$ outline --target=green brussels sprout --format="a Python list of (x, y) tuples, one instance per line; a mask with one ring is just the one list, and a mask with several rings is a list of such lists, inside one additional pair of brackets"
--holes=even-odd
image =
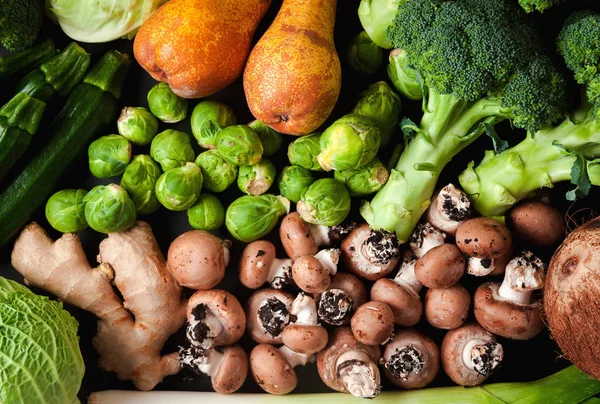
[(349, 65), (355, 70), (361, 73), (369, 75), (374, 74), (382, 65), (384, 56), (383, 49), (376, 45), (365, 31), (361, 31), (358, 35), (354, 37), (349, 46), (347, 58)]
[(187, 115), (188, 105), (188, 100), (179, 97), (172, 91), (167, 83), (161, 82), (151, 88), (147, 95), (147, 99), (150, 110), (155, 117), (166, 123), (172, 123), (179, 122), (185, 119)]
[(217, 193), (222, 192), (225, 190), (235, 181), (238, 174), (238, 167), (232, 164), (230, 164), (220, 155), (216, 149), (212, 149), (201, 153), (196, 159), (194, 163), (200, 167), (204, 181), (203, 186), (206, 190)]
[(263, 155), (267, 157), (272, 155), (276, 153), (281, 147), (283, 142), (283, 135), (270, 127), (259, 120), (254, 120), (247, 125), (256, 132), (259, 137), (264, 150)]
[(377, 123), (381, 132), (381, 145), (386, 145), (398, 129), (400, 118), (401, 101), (399, 96), (394, 92), (386, 82), (380, 81), (369, 86), (365, 91), (360, 94), (359, 100), (351, 112), (352, 114), (356, 114), (368, 117)]
[(332, 178), (324, 178), (316, 181), (306, 189), (302, 195), (301, 199), (297, 204), (297, 211), (306, 222), (316, 224), (327, 226), (334, 226), (339, 224), (346, 218), (350, 211), (351, 205), (351, 201), (349, 193), (344, 184)]
[(377, 192), (387, 181), (390, 174), (378, 157), (376, 157), (370, 162), (361, 168), (348, 170), (335, 171), (334, 176), (335, 179), (345, 184), (348, 189), (351, 196), (365, 196)]
[(88, 227), (85, 217), (84, 209), (85, 205), (83, 201), (85, 196), (87, 195), (87, 191), (82, 189), (66, 189), (58, 192), (52, 195), (46, 203), (45, 212), (46, 217), (50, 225), (55, 229), (63, 233), (75, 233), (85, 229)]
[(195, 155), (189, 135), (183, 132), (170, 129), (162, 132), (153, 139), (150, 149), (150, 154), (154, 160), (160, 164), (163, 171), (166, 172), (174, 168), (182, 167), (188, 162), (194, 161)]
[(134, 203), (138, 214), (143, 215), (153, 213), (161, 206), (155, 194), (155, 189), (156, 183), (162, 172), (159, 165), (148, 155), (136, 155), (132, 160), (124, 172), (120, 185), (128, 192)]
[(246, 125), (236, 125), (227, 127), (220, 131), (217, 137), (217, 149), (222, 157), (229, 163), (237, 166), (250, 165), (258, 163), (262, 157), (263, 149), (260, 139), (255, 131)]
[(99, 138), (90, 144), (88, 149), (89, 165), (90, 172), (97, 178), (108, 178), (121, 175), (124, 171), (131, 158), (132, 147), (128, 140), (119, 135), (108, 135)]
[(234, 201), (227, 209), (225, 222), (228, 230), (233, 237), (243, 242), (251, 242), (259, 239), (265, 236), (272, 231), (282, 216), (289, 213), (290, 203), (286, 198), (269, 194), (259, 195), (260, 196), (246, 195), (241, 197)]
[(136, 212), (135, 205), (124, 188), (115, 184), (95, 186), (84, 198), (83, 201), (85, 205), (85, 218), (90, 227), (98, 232), (105, 233), (121, 232), (127, 230), (135, 224), (136, 218)]
[(117, 125), (119, 134), (134, 144), (142, 146), (145, 145), (150, 144), (152, 140), (158, 133), (159, 122), (148, 109), (141, 107), (124, 107), (117, 122)]
[(301, 199), (302, 194), (306, 188), (310, 186), (315, 180), (311, 171), (303, 167), (292, 165), (284, 168), (282, 172), (278, 183), (280, 194), (290, 200), (291, 202), (296, 203)]
[(414, 100), (421, 100), (423, 97), (423, 83), (417, 71), (409, 66), (407, 55), (403, 49), (395, 49), (390, 53), (389, 60), (389, 64), (387, 70), (389, 77), (396, 90), (409, 99)]
[(188, 163), (182, 167), (175, 168), (164, 173), (160, 176), (156, 184), (155, 193), (158, 199), (163, 206), (172, 211), (181, 211), (190, 208), (196, 201), (200, 194), (203, 183), (203, 177), (200, 169), (195, 163)]
[(289, 162), (293, 165), (299, 166), (314, 171), (323, 171), (318, 162), (317, 157), (321, 150), (320, 145), (321, 133), (314, 133), (309, 135), (303, 136), (291, 142), (288, 148), (288, 156)]
[(374, 158), (379, 149), (381, 138), (381, 133), (377, 123), (370, 118), (361, 115), (349, 114), (337, 120), (323, 132), (320, 141), (321, 152), (317, 157), (319, 164), (325, 171), (354, 169), (359, 168), (366, 164)]
[(191, 118), (191, 122), (192, 132), (198, 143), (202, 148), (209, 149), (216, 148), (216, 139), (219, 132), (224, 128), (233, 125), (237, 124), (237, 119), (232, 109), (228, 106), (220, 102), (211, 100), (205, 100), (198, 103), (194, 109)]
[(245, 193), (251, 195), (261, 195), (268, 191), (275, 179), (276, 175), (276, 168), (270, 160), (263, 158), (259, 163), (251, 165), (241, 166), (239, 169), (239, 173), (237, 182), (240, 190)]
[(217, 197), (212, 194), (207, 193), (200, 195), (195, 204), (187, 210), (188, 221), (191, 227), (198, 230), (213, 231), (222, 227), (225, 221), (225, 211), (223, 206)]

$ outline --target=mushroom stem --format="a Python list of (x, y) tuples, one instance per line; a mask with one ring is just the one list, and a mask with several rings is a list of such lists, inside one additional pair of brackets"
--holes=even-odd
[(482, 259), (474, 257), (469, 257), (467, 265), (467, 273), (474, 276), (484, 276), (488, 275), (495, 270), (495, 260), (488, 258), (482, 258)]
[(215, 345), (215, 341), (224, 329), (223, 325), (218, 316), (214, 313), (204, 304), (199, 304), (193, 309), (189, 318), (186, 333), (189, 341), (195, 348), (212, 349)]
[(304, 366), (315, 361), (316, 357), (314, 354), (304, 354), (296, 352), (284, 345), (279, 348), (279, 351), (282, 355), (293, 368), (297, 366)]
[(431, 224), (427, 222), (425, 223), (418, 223), (410, 237), (409, 244), (412, 251), (417, 258), (419, 258), (426, 254), (428, 251), (436, 247), (445, 243), (446, 235)]
[(452, 184), (448, 184), (439, 191), (432, 201), (429, 208), (428, 215), (428, 220), (432, 225), (441, 230), (450, 232), (454, 232), (460, 223), (469, 218), (471, 205), (468, 196), (461, 190), (457, 188)]
[(350, 294), (344, 290), (334, 288), (323, 292), (320, 297), (318, 311), (319, 318), (323, 321), (331, 325), (337, 326), (341, 325), (350, 318), (352, 311), (354, 302)]
[(532, 291), (543, 288), (545, 277), (545, 265), (539, 258), (535, 256), (529, 251), (523, 251), (520, 255), (512, 259), (507, 265), (504, 279), (498, 290), (498, 296), (500, 300), (509, 301), (521, 305), (525, 305), (529, 304)]
[(293, 284), (291, 272), (292, 264), (292, 259), (283, 259), (275, 258), (272, 264), (267, 277), (267, 282), (275, 289), (280, 289), (289, 284)]
[(413, 253), (409, 250), (404, 252), (402, 262), (399, 270), (393, 281), (399, 285), (404, 287), (408, 290), (413, 292), (416, 297), (420, 292), (423, 285), (417, 278), (415, 274), (415, 270), (416, 258)]
[(197, 373), (203, 373), (209, 376), (213, 376), (217, 371), (219, 366), (224, 358), (224, 354), (214, 349), (207, 350), (201, 348), (189, 347), (191, 348), (181, 349), (179, 355), (179, 361), (181, 364), (189, 367)]
[(389, 360), (385, 363), (385, 367), (394, 378), (399, 378), (406, 381), (411, 374), (418, 374), (424, 368), (423, 353), (411, 344), (396, 349)]
[(309, 226), (311, 235), (314, 239), (315, 243), (318, 247), (331, 245), (331, 240), (329, 235), (330, 227), (322, 225), (316, 224), (310, 224)]
[(321, 264), (327, 271), (331, 275), (329, 276), (334, 276), (337, 272), (337, 266), (339, 262), (340, 256), (341, 253), (339, 249), (325, 249), (320, 251), (314, 256)]
[(233, 243), (229, 240), (222, 240), (223, 253), (224, 259), (224, 266), (227, 267), (229, 263), (230, 259), (230, 249)]
[(295, 316), (295, 320), (294, 323), (300, 325), (318, 325), (318, 320), (316, 304), (314, 299), (309, 295), (304, 293), (300, 293), (296, 298), (292, 304), (290, 310), (290, 314)]
[(349, 350), (338, 357), (336, 363), (336, 373), (346, 389), (354, 396), (360, 398), (375, 398), (381, 390), (380, 375), (379, 370), (375, 364), (371, 361), (369, 357), (365, 352), (356, 350)]
[(500, 365), (503, 359), (503, 346), (496, 342), (474, 339), (466, 343), (463, 349), (462, 356), (462, 360), (467, 368), (475, 371), (481, 375), (487, 377)]

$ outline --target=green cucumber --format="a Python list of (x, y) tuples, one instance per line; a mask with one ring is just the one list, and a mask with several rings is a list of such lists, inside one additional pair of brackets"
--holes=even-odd
[(50, 140), (46, 146), (23, 170), (0, 196), (0, 246), (6, 244), (27, 221), (33, 213), (41, 207), (54, 189), (69, 165), (76, 157), (85, 151), (90, 141), (95, 137), (103, 133), (104, 129), (116, 120), (121, 89), (130, 63), (130, 57), (117, 51), (110, 51), (98, 62), (69, 96), (64, 107), (48, 129)]
[(52, 40), (48, 39), (39, 44), (26, 49), (22, 51), (16, 52), (0, 58), (0, 81), (3, 81), (20, 72), (27, 71), (48, 59), (56, 55), (56, 51), (55, 46)]

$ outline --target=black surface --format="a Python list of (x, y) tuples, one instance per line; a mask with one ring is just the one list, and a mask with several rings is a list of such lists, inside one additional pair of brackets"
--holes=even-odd
[[(504, 346), (506, 355), (503, 367), (490, 378), (489, 382), (528, 381), (548, 375), (566, 366), (568, 362), (559, 358), (559, 350), (546, 331), (532, 340), (523, 342), (499, 339)], [(376, 75), (367, 78), (352, 71), (345, 61), (347, 44), (361, 29), (356, 12), (359, 0), (343, 0), (339, 2), (335, 35), (336, 45), (342, 61), (344, 87), (329, 123), (351, 110), (358, 93), (374, 81), (387, 79), (384, 65)], [(97, 367), (97, 356), (91, 343), (97, 325), (94, 316), (72, 307), (66, 307), (80, 321), (80, 343), (87, 367), (80, 394), (82, 401), (90, 392), (106, 389), (134, 389), (130, 381), (119, 381), (113, 373), (104, 372)], [(167, 251), (170, 241), (183, 232), (190, 229), (185, 212), (172, 212), (162, 209), (153, 214), (142, 218), (151, 224), (163, 252)], [(131, 67), (121, 101), (121, 106), (147, 106), (146, 93), (155, 83), (135, 62)], [(552, 50), (552, 42), (562, 22), (571, 9), (580, 8), (583, 2), (571, 1), (569, 4), (550, 11), (543, 15), (531, 15), (542, 31), (542, 36)], [(483, 150), (491, 147), (490, 141), (482, 137), (447, 166), (440, 183), (456, 182), (456, 176), (465, 168), (468, 161), (481, 159)], [(89, 175), (86, 157), (82, 156), (66, 173), (59, 188), (91, 188), (99, 183), (119, 182), (98, 180)], [(161, 390), (210, 390), (210, 378), (184, 372), (167, 378), (155, 388)], [(253, 119), (246, 105), (240, 78), (232, 86), (209, 98), (224, 101), (234, 109), (240, 123), (246, 123)], [(571, 185), (562, 183), (550, 192), (553, 202), (566, 212), (595, 207), (600, 199), (598, 190), (594, 189), (588, 198), (573, 205), (564, 201), (564, 193)], [(231, 263), (225, 280), (218, 286), (233, 292), (243, 303), (251, 293), (237, 282), (236, 263), (243, 247), (240, 243), (234, 243)], [(315, 364), (298, 369), (299, 383), (295, 393), (324, 392), (329, 391), (318, 377)], [(114, 48), (132, 54), (132, 41), (121, 40), (106, 44), (81, 44), (92, 53), (94, 62), (104, 52)], [(31, 149), (23, 160), (27, 161), (44, 143), (44, 128), (63, 103), (55, 101), (49, 107), (44, 121)], [(99, 241), (105, 236), (87, 230), (80, 234), (91, 263), (95, 262)], [(19, 281), (23, 278), (10, 266), (10, 249), (0, 250), (0, 275)], [(70, 40), (46, 18), (41, 38), (51, 36), (62, 49)], [(498, 127), (499, 134), (513, 143), (525, 137), (523, 131), (512, 131), (507, 123)], [(420, 103), (404, 101), (403, 114), (418, 122), (420, 114)], [(259, 27), (256, 38), (270, 25), (281, 2), (276, 0)], [(430, 326), (423, 320), (417, 327), (439, 343), (445, 333)], [(183, 329), (171, 338), (163, 349), (165, 353), (171, 352), (185, 341)], [(279, 169), (287, 162), (285, 151), (291, 138), (287, 138), (282, 151), (272, 158)], [(226, 204), (241, 195), (235, 184), (222, 195)], [(176, 125), (162, 125), (160, 129), (175, 128), (191, 134), (189, 118)], [(10, 96), (12, 83), (0, 84), (0, 101), (4, 103)], [(444, 386), (453, 384), (441, 371), (431, 386)], [(463, 283), (472, 291), (484, 281), (465, 276)], [(249, 377), (241, 391), (248, 392), (262, 392)], [(41, 209), (32, 219), (49, 228)], [(247, 348), (253, 345), (245, 336), (241, 344)], [(135, 148), (135, 153), (148, 153), (148, 148)], [(353, 206), (353, 214), (358, 220), (357, 201)], [(548, 259), (552, 251), (540, 251)], [(191, 100), (189, 114), (197, 102)], [(116, 134), (116, 124), (109, 133)], [(587, 215), (590, 210), (585, 210), (579, 217)], [(276, 233), (269, 237), (276, 242)], [(50, 232), (57, 238), (58, 232)], [(382, 157), (388, 159), (384, 150)], [(386, 388), (393, 388), (387, 383)]]

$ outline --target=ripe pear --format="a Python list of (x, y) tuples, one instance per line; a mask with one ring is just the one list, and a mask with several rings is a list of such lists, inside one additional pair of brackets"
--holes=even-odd
[(292, 135), (304, 135), (314, 132), (328, 118), (334, 107), (341, 89), (341, 66), (335, 47), (333, 34), (335, 22), (336, 0), (284, 0), (280, 10), (272, 24), (252, 50), (244, 72), (244, 88), (248, 105), (254, 116), (279, 132)]

